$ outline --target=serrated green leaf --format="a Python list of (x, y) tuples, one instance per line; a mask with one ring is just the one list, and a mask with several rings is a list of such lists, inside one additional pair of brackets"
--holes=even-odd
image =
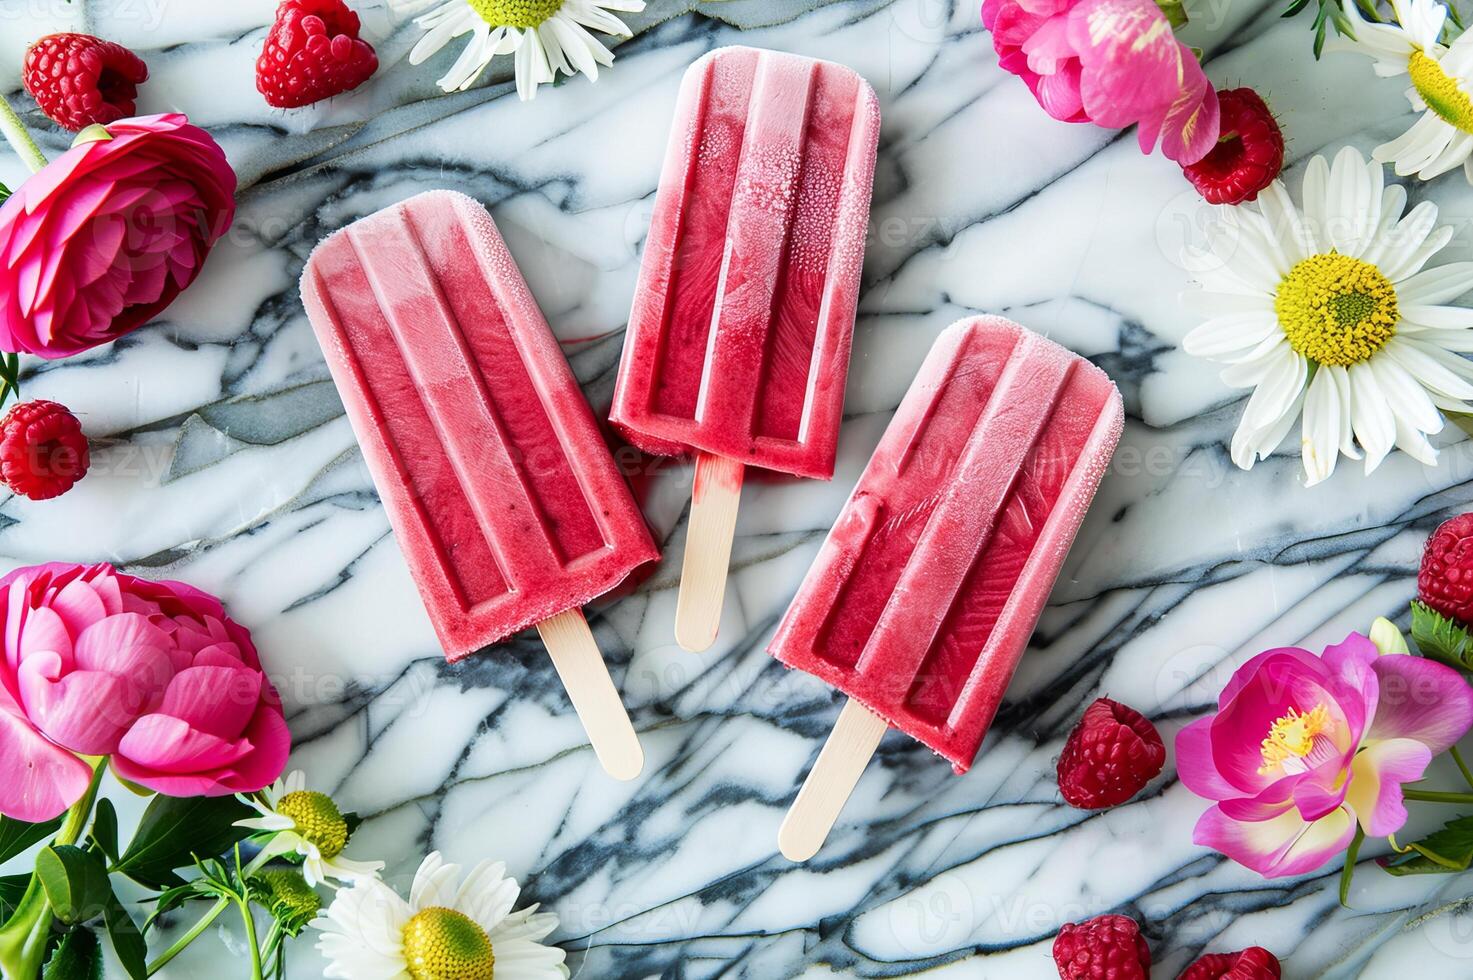
[(252, 832), (233, 825), (235, 821), (254, 816), (256, 811), (232, 797), (182, 799), (157, 795), (146, 808), (133, 839), (117, 863), (117, 870), (143, 885), (160, 890), (183, 884), (183, 880), (175, 871), (194, 866), (196, 857), (205, 858), (222, 854)]
[(32, 824), (6, 817), (0, 817), (0, 862), (6, 861), (20, 854), (35, 844), (53, 835), (62, 824), (62, 817), (44, 823)]
[(1422, 840), (1408, 845), (1417, 855), (1405, 861), (1385, 864), (1385, 870), (1394, 875), (1441, 873), (1457, 873), (1467, 870), (1473, 862), (1473, 816), (1465, 816), (1448, 821), (1442, 828)]
[(1411, 631), (1413, 640), (1424, 657), (1443, 663), (1463, 671), (1473, 670), (1473, 634), (1453, 620), (1419, 601), (1412, 601), (1411, 606)]
[(90, 929), (78, 928), (70, 931), (63, 936), (43, 968), (40, 980), (103, 980), (103, 954), (96, 936)]
[(104, 797), (98, 800), (95, 809), (90, 836), (110, 862), (116, 863), (119, 857), (118, 842), (118, 821), (116, 811), (111, 801)]
[(146, 942), (136, 923), (115, 895), (110, 892), (103, 912), (105, 925), (117, 959), (132, 980), (146, 980), (148, 975)]
[(100, 915), (112, 892), (106, 868), (99, 855), (74, 845), (54, 845), (41, 850), (37, 855), (36, 873), (57, 918), (67, 924), (79, 924)]

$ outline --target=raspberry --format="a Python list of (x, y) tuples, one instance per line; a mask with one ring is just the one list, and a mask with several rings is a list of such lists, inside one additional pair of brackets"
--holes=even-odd
[(1063, 925), (1053, 944), (1052, 953), (1061, 980), (1147, 980), (1150, 971), (1151, 959), (1149, 948), (1135, 921), (1127, 916), (1112, 914), (1095, 917), (1083, 923)]
[(1466, 624), (1473, 623), (1473, 512), (1450, 519), (1438, 527), (1426, 542), (1418, 577), (1418, 597), (1424, 604), (1453, 619)]
[(35, 500), (47, 499), (63, 494), (85, 475), (89, 466), (88, 442), (75, 415), (58, 403), (44, 399), (16, 404), (0, 422), (0, 477), (13, 491)]
[(1235, 953), (1213, 954), (1204, 955), (1188, 967), (1177, 980), (1280, 980), (1281, 968), (1278, 959), (1264, 948), (1255, 946)]
[(1133, 709), (1101, 697), (1090, 705), (1066, 742), (1057, 766), (1058, 782), (1064, 799), (1072, 806), (1083, 809), (1099, 809), (1117, 805), (1130, 799), (1161, 771), (1165, 760), (1165, 750), (1161, 737), (1150, 721)]
[(105, 125), (136, 114), (137, 86), (148, 78), (148, 67), (136, 54), (119, 44), (81, 33), (60, 33), (43, 37), (30, 46), (24, 58), (22, 81), (24, 86), (47, 116), (62, 127), (77, 131), (94, 124)]
[(1239, 88), (1218, 92), (1221, 117), (1221, 134), (1215, 147), (1202, 160), (1183, 168), (1186, 177), (1208, 202), (1216, 204), (1237, 204), (1252, 200), (1278, 176), (1284, 163), (1284, 139), (1278, 124), (1262, 98), (1252, 88)]
[(282, 0), (256, 67), (257, 88), (271, 105), (282, 109), (305, 106), (357, 88), (377, 71), (378, 60), (373, 47), (359, 38), (360, 18), (341, 0)]

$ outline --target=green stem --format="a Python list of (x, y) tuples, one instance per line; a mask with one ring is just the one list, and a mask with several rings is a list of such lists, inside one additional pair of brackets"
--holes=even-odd
[(38, 172), (46, 166), (48, 162), (21, 120), (10, 106), (7, 99), (0, 95), (0, 132), (16, 153), (33, 173)]
[(1456, 745), (1450, 747), (1450, 754), (1458, 767), (1468, 785), (1473, 789), (1473, 773), (1463, 759)]
[(249, 900), (242, 899), (237, 901), (241, 914), (252, 957), (252, 965), (251, 980), (263, 980), (263, 976), (261, 950), (258, 941), (253, 912)]
[(83, 796), (68, 812), (67, 817), (53, 843), (60, 845), (70, 845), (76, 843), (91, 818), (92, 810), (96, 800), (102, 776), (106, 769), (107, 759), (103, 757), (96, 762), (89, 785)]
[[(179, 954), (205, 931), (233, 901), (240, 901), (229, 896), (221, 896), (213, 907), (170, 947), (148, 966), (148, 975), (152, 976)], [(262, 850), (243, 870), (242, 877), (248, 877), (257, 871), (269, 861), (271, 857)]]
[(221, 897), (210, 910), (171, 946), (147, 967), (147, 972), (150, 976), (156, 973), (201, 935), (229, 905), (231, 900), (227, 897)]
[[(30, 980), (38, 975), (42, 965), (54, 917), (52, 909), (38, 878), (33, 872), (26, 891), (14, 914), (0, 929), (0, 975), (18, 980)], [(107, 758), (97, 760), (85, 794), (68, 811), (66, 819), (53, 843), (59, 845), (74, 845), (89, 822)]]
[(1469, 805), (1473, 805), (1473, 793), (1461, 793), (1415, 790), (1414, 789), (1403, 789), (1404, 799), (1414, 801)]

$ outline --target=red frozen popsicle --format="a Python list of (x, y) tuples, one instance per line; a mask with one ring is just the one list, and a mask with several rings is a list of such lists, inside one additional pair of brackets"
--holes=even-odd
[(636, 776), (643, 765), (640, 746), (579, 607), (620, 583), (637, 566), (658, 557), (657, 549), (553, 335), (485, 208), (467, 196), (432, 191), (365, 218), (327, 238), (310, 257), (302, 282), (304, 303), (402, 549), (447, 656), (452, 660), (536, 624), (606, 770), (622, 779)]
[(677, 620), (677, 640), (689, 650), (704, 650), (715, 641), (744, 466), (755, 466), (823, 480), (832, 477), (858, 295), (879, 128), (878, 104), (871, 86), (847, 67), (795, 55), (731, 46), (712, 52), (691, 65), (682, 82), (610, 417), (635, 445), (661, 455), (697, 454), (696, 473)]
[(979, 317), (954, 323), (938, 339), (780, 625), (769, 651), (785, 664), (819, 676), (851, 698), (779, 833), (782, 852), (801, 861), (816, 852), (888, 725), (900, 729), (948, 759), (959, 774), (968, 770), (999, 705), (1120, 436), (1124, 412), (1118, 391), (1103, 371), (1064, 348), (1001, 318)]

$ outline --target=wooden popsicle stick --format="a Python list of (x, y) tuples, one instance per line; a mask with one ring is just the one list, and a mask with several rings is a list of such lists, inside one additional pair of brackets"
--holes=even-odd
[(678, 644), (688, 652), (703, 652), (715, 642), (723, 604), (745, 464), (736, 460), (703, 452), (698, 454), (695, 466), (694, 486), (676, 614), (675, 630)]
[(781, 854), (795, 862), (807, 861), (820, 849), (888, 727), (886, 721), (856, 700), (848, 700), (833, 729), (779, 830), (778, 838)]
[(602, 766), (608, 774), (619, 780), (632, 780), (641, 773), (644, 761), (642, 747), (610, 676), (601, 652), (581, 610), (574, 608), (538, 623), (537, 628)]

